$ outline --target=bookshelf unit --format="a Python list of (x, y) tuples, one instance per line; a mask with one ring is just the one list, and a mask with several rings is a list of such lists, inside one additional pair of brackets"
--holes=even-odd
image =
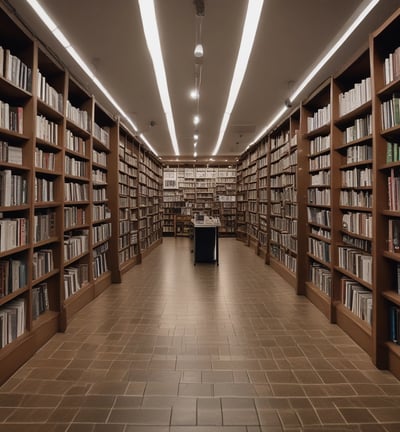
[(399, 232), (393, 228), (400, 222), (399, 187), (400, 165), (398, 147), (400, 140), (400, 128), (399, 105), (397, 97), (400, 91), (399, 61), (400, 41), (399, 33), (400, 29), (400, 9), (370, 36), (373, 96), (372, 100), (373, 122), (373, 151), (374, 171), (373, 175), (374, 195), (373, 255), (374, 259), (373, 275), (374, 303), (374, 312), (373, 317), (375, 334), (374, 338), (375, 360), (378, 366), (387, 367), (400, 379), (400, 373), (399, 319), (398, 312), (400, 305), (400, 257), (396, 244), (399, 238)]
[[(93, 98), (69, 75), (67, 79), (66, 102), (66, 139), (64, 175), (64, 218), (63, 229), (64, 243), (63, 247), (64, 287), (62, 310), (62, 325), (65, 326), (72, 315), (90, 301), (94, 297), (93, 269), (91, 258), (92, 231), (91, 231), (93, 218), (91, 205), (92, 189), (91, 155), (92, 145), (92, 138), (91, 131), (93, 111)], [(78, 143), (78, 150), (84, 149), (83, 153), (70, 148), (71, 143)]]
[(265, 262), (269, 263), (269, 246), (270, 220), (270, 193), (271, 195), (270, 186), (269, 167), (270, 165), (268, 160), (269, 156), (269, 141), (267, 137), (259, 143), (257, 151), (258, 151), (257, 160), (258, 186), (258, 205), (259, 219), (258, 242), (258, 254), (264, 258)]
[(285, 278), (291, 285), (297, 289), (297, 226), (298, 211), (297, 198), (297, 146), (300, 118), (300, 113), (299, 109), (293, 113), (270, 134), (270, 195), (270, 237), (269, 264)]
[(64, 196), (63, 183), (65, 153), (63, 148), (64, 120), (64, 99), (66, 80), (66, 74), (60, 66), (51, 60), (44, 50), (39, 46), (37, 50), (36, 79), (34, 90), (36, 97), (35, 127), (33, 151), (34, 183), (33, 234), (32, 238), (33, 256), (32, 267), (33, 271), (32, 280), (32, 326), (40, 325), (41, 321), (49, 318), (57, 322), (60, 309), (60, 287), (62, 280), (62, 239), (60, 235), (63, 218), (63, 200)]
[(331, 160), (332, 156), (331, 149), (331, 79), (324, 83), (301, 105), (301, 128), (302, 140), (301, 145), (303, 150), (299, 155), (299, 166), (302, 167), (303, 177), (299, 183), (299, 232), (307, 233), (299, 240), (298, 257), (298, 273), (299, 293), (304, 294), (332, 321), (332, 231)]
[(108, 168), (109, 164), (111, 148), (111, 130), (116, 127), (112, 117), (94, 101), (91, 167), (92, 179), (92, 195), (91, 199), (92, 205), (92, 266), (93, 278), (95, 285), (95, 295), (99, 294), (111, 283), (110, 242), (112, 231), (112, 214), (109, 202), (110, 191), (109, 176), (109, 172)]
[(190, 164), (175, 166), (169, 165), (163, 169), (163, 209), (164, 213), (163, 226), (163, 235), (190, 236), (192, 231), (192, 225), (191, 220), (196, 212), (209, 216), (219, 217), (221, 222), (219, 230), (219, 235), (235, 235), (236, 227), (236, 169), (229, 166), (217, 165), (213, 166)]
[[(0, 328), (1, 339), (0, 348), (0, 383), (4, 381), (44, 343), (58, 328), (60, 266), (60, 248), (54, 230), (54, 215), (60, 212), (60, 175), (60, 164), (62, 160), (59, 148), (48, 141), (37, 139), (36, 113), (41, 112), (35, 96), (37, 89), (35, 77), (38, 64), (37, 44), (23, 31), (21, 27), (0, 8), (0, 52), (4, 69), (0, 69), (0, 106), (4, 115), (0, 121), (0, 139), (1, 145), (0, 168), (1, 193), (0, 200)], [(47, 156), (34, 158), (40, 151), (52, 154), (53, 166), (46, 163)], [(52, 198), (41, 192), (48, 187), (54, 187)], [(43, 188), (36, 189), (38, 178), (43, 179), (40, 183)], [(38, 308), (39, 298), (44, 300), (42, 308)], [(44, 61), (39, 54), (39, 65)], [(61, 122), (55, 113), (56, 122)]]
[(139, 147), (139, 168), (138, 172), (139, 176), (138, 189), (138, 236), (140, 253), (142, 258), (150, 252), (155, 247), (161, 243), (162, 239), (162, 208), (161, 204), (162, 200), (162, 169), (160, 164), (152, 154), (142, 147)]
[(333, 300), (335, 304), (335, 320), (368, 354), (373, 355), (372, 338), (373, 288), (372, 281), (373, 217), (373, 190), (372, 173), (373, 169), (372, 154), (372, 113), (370, 56), (369, 50), (365, 50), (333, 79), (332, 103), (333, 107), (332, 134), (332, 189), (333, 229), (332, 238), (334, 246), (333, 251)]
[(237, 197), (237, 220), (236, 222), (237, 226), (236, 233), (237, 239), (243, 241), (247, 243), (247, 225), (246, 221), (247, 201), (247, 188), (244, 182), (244, 174), (247, 167), (248, 162), (247, 155), (242, 156), (237, 165), (237, 175), (236, 179)]
[(137, 199), (138, 177), (138, 144), (127, 130), (119, 122), (119, 126), (114, 128), (115, 137), (113, 141), (119, 143), (118, 152), (113, 152), (113, 166), (118, 167), (118, 172), (111, 180), (117, 187), (110, 199), (113, 211), (118, 216), (113, 218), (118, 222), (113, 226), (114, 232), (111, 242), (114, 242), (113, 250), (117, 250), (118, 254), (113, 257), (113, 282), (120, 282), (122, 274), (124, 273), (136, 264), (140, 263), (140, 255), (138, 237), (138, 206)]
[[(57, 332), (65, 330), (71, 317), (100, 293), (112, 282), (120, 282), (122, 273), (140, 261), (140, 253), (147, 252), (160, 242), (161, 234), (161, 163), (146, 150), (141, 149), (143, 182), (141, 192), (145, 210), (146, 228), (142, 252), (138, 247), (138, 163), (139, 145), (125, 126), (106, 111), (42, 45), (27, 33), (17, 19), (12, 18), (4, 7), (0, 5), (0, 92), (1, 117), (0, 127), (0, 384), (14, 372)], [(121, 255), (119, 226), (124, 214), (128, 213), (128, 260), (115, 262)], [(128, 175), (126, 197), (119, 196), (118, 172)]]

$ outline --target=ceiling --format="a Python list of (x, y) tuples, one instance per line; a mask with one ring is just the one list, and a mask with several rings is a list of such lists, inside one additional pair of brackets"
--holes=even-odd
[[(247, 70), (218, 155), (230, 160), (243, 152), (283, 106), (284, 102), (340, 34), (366, 0), (265, 0), (257, 34)], [(173, 149), (156, 84), (153, 68), (144, 37), (137, 0), (38, 0), (96, 75), (145, 136), (162, 160), (175, 159)], [(201, 121), (197, 128), (200, 136), (197, 149), (199, 159), (210, 158), (216, 143), (227, 99), (241, 36), (241, 32), (248, 0), (205, 0), (205, 14), (202, 20), (202, 42), (204, 47), (199, 106)], [(188, 97), (195, 80), (195, 63), (193, 54), (196, 32), (195, 6), (193, 0), (155, 0), (155, 4), (168, 85), (181, 159), (193, 159), (193, 116), (196, 112), (196, 102)], [(381, 0), (358, 29), (294, 102), (296, 106), (321, 82), (339, 70), (368, 40), (367, 35), (376, 29), (400, 4), (400, 0)], [(84, 87), (111, 113), (118, 114), (92, 83), (42, 24), (24, 0), (7, 0), (30, 30), (60, 59)]]

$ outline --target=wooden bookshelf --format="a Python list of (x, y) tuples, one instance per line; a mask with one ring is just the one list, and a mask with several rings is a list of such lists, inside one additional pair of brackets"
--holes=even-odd
[(163, 234), (175, 236), (190, 236), (192, 229), (191, 220), (197, 212), (209, 216), (219, 217), (221, 222), (218, 235), (235, 235), (236, 229), (236, 167), (216, 165), (209, 165), (183, 164), (181, 165), (169, 165), (163, 169)]
[(398, 60), (400, 41), (400, 10), (399, 10), (371, 35), (370, 42), (372, 82), (373, 93), (372, 102), (373, 124), (373, 181), (375, 197), (380, 197), (374, 200), (373, 255), (374, 259), (373, 276), (374, 302), (374, 335), (373, 339), (374, 349), (373, 359), (378, 366), (383, 368), (388, 367), (400, 379), (400, 352), (398, 344), (396, 323), (394, 318), (400, 303), (399, 288), (399, 262), (397, 254), (390, 252), (389, 237), (390, 220), (400, 221), (400, 208), (397, 203), (399, 199), (394, 187), (395, 179), (398, 175), (399, 165), (399, 158), (393, 152), (392, 144), (400, 143), (400, 121), (397, 108), (393, 112), (389, 108), (400, 88), (400, 82), (398, 72), (393, 65)]
[(270, 244), (269, 248), (270, 260), (270, 265), (279, 273), (297, 290), (297, 255), (298, 245), (297, 236), (298, 214), (297, 191), (297, 143), (299, 135), (300, 117), (300, 112), (298, 108), (276, 128), (270, 135), (270, 167), (270, 183), (271, 187), (270, 198)]
[[(11, 114), (0, 123), (0, 275), (0, 384), (4, 381), (58, 331), (64, 331), (73, 315), (97, 296), (112, 282), (120, 282), (122, 273), (140, 261), (141, 254), (148, 253), (161, 241), (161, 165), (151, 153), (139, 146), (129, 129), (97, 102), (93, 96), (36, 40), (0, 6), (0, 53), (11, 70), (0, 70), (0, 102)], [(140, 251), (138, 237), (138, 185), (139, 171), (138, 154), (141, 158), (142, 186), (141, 195), (145, 209), (145, 234)], [(128, 215), (128, 258), (123, 255), (121, 246), (123, 234), (118, 230), (126, 211)], [(122, 205), (122, 198), (119, 194), (119, 172), (128, 175), (126, 201)], [(5, 340), (2, 330), (9, 319), (15, 329)]]

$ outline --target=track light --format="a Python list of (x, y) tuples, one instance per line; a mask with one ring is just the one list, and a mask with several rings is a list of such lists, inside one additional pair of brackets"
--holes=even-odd
[(196, 58), (200, 58), (203, 57), (204, 53), (203, 47), (202, 44), (198, 43), (195, 47), (194, 51), (194, 55)]

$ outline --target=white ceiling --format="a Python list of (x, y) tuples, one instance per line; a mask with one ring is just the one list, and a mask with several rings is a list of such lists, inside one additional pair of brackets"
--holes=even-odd
[[(243, 152), (282, 107), (285, 100), (322, 56), (366, 0), (265, 0), (257, 35), (246, 74), (221, 147), (219, 156), (231, 158)], [(174, 154), (156, 85), (152, 65), (145, 42), (137, 0), (38, 0), (104, 85), (142, 131), (157, 153), (165, 160)], [(227, 98), (241, 35), (241, 29), (247, 4), (247, 0), (205, 0), (205, 15), (202, 21), (202, 36), (205, 53), (203, 61), (200, 100), (201, 123), (198, 127), (200, 138), (197, 149), (199, 157), (210, 157), (215, 146)], [(193, 0), (155, 0), (163, 53), (180, 154), (192, 159), (193, 151), (193, 116), (196, 112), (196, 103), (188, 97), (194, 82), (195, 7)], [(400, 4), (400, 0), (381, 0), (360, 27), (299, 97), (295, 105), (325, 79), (339, 70), (368, 40), (367, 35), (376, 29)], [(52, 52), (56, 54), (86, 88), (111, 112), (115, 111), (56, 41), (44, 27), (24, 0), (8, 0), (19, 16), (32, 31)], [(156, 126), (150, 127), (150, 121), (156, 122)]]

